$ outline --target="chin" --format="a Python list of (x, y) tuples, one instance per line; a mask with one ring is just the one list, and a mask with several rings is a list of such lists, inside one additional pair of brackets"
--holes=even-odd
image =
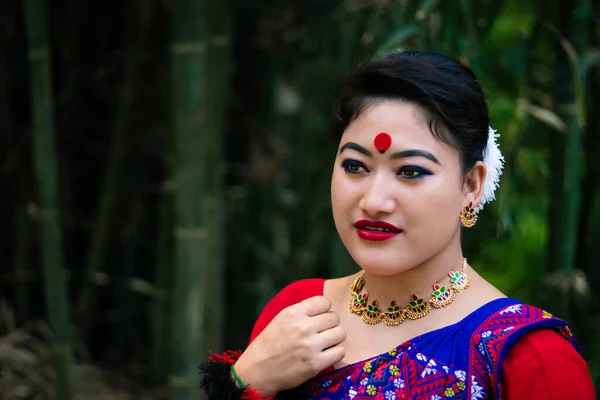
[(392, 276), (406, 271), (413, 267), (416, 263), (408, 259), (397, 251), (391, 251), (380, 249), (361, 249), (350, 254), (354, 260), (365, 272), (376, 275), (385, 276)]

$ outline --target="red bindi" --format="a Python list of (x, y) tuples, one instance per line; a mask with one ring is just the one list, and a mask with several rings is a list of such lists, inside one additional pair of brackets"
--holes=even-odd
[(374, 144), (377, 150), (382, 154), (388, 149), (390, 148), (391, 144), (392, 141), (390, 135), (387, 133), (384, 132), (377, 134), (374, 140)]

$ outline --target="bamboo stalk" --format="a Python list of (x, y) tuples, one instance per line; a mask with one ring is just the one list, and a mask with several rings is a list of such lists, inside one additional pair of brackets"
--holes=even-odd
[[(264, 19), (265, 8), (256, 7), (247, 2), (238, 2), (236, 26), (236, 65), (243, 65), (236, 73), (238, 102), (245, 105), (238, 118), (236, 131), (248, 132), (248, 134), (240, 134), (234, 131), (231, 136), (235, 141), (233, 146), (246, 149), (246, 160), (239, 160), (240, 164), (252, 164), (254, 157), (260, 158), (261, 149), (268, 148), (268, 133), (274, 119), (275, 83), (277, 58), (260, 44), (260, 21)], [(266, 244), (272, 242), (272, 235), (267, 226), (276, 195), (273, 185), (264, 182), (264, 177), (257, 179), (249, 179), (248, 172), (240, 173), (240, 179), (246, 184), (245, 208), (253, 211), (244, 215), (244, 226), (253, 228), (250, 236), (246, 230), (229, 229), (231, 243), (247, 243), (249, 254), (240, 256), (242, 263), (235, 266), (236, 276), (245, 275), (252, 285), (240, 285), (233, 283), (234, 292), (231, 297), (233, 305), (228, 313), (238, 320), (249, 319), (247, 315), (257, 315), (276, 289), (276, 284), (272, 278), (274, 269), (270, 249), (266, 249)], [(232, 229), (239, 220), (231, 223)], [(247, 324), (254, 324), (253, 318)]]
[[(30, 194), (32, 189), (31, 185), (32, 175), (29, 163), (25, 157), (13, 156), (17, 165), (14, 180), (19, 183), (14, 191), (14, 202), (13, 221), (14, 233), (14, 266), (13, 270), (15, 275), (23, 274), (30, 266), (31, 259), (30, 254), (30, 247), (33, 237), (33, 227), (30, 219), (26, 212), (26, 203), (31, 200)], [(4, 159), (8, 158), (10, 152), (18, 148), (18, 135), (11, 114), (10, 101), (5, 101), (0, 104), (0, 130), (6, 139), (2, 144), (6, 151), (3, 155)], [(31, 289), (29, 285), (21, 284), (16, 291), (15, 298), (17, 320), (24, 323), (29, 317)], [(8, 59), (7, 57), (0, 57), (0, 99), (10, 99), (8, 83), (10, 81)], [(2, 5), (0, 9), (0, 27), (6, 27), (14, 23), (14, 16), (7, 9), (7, 5)], [(11, 39), (8, 30), (3, 28), (0, 33), (0, 54), (8, 55), (8, 45)]]
[[(210, 136), (206, 129), (206, 54), (207, 38), (204, 2), (189, 0), (173, 2), (171, 57), (172, 118), (175, 152), (172, 170), (174, 190), (175, 225), (175, 269), (172, 343), (173, 359), (171, 364), (169, 380), (174, 400), (194, 399), (198, 397), (196, 367), (199, 361), (206, 357), (201, 350), (206, 312), (209, 300), (206, 296), (210, 286), (207, 282), (209, 265), (208, 248), (209, 233), (205, 218), (206, 203), (211, 199), (206, 193), (210, 174), (215, 172), (212, 166), (207, 166), (207, 151), (210, 147)], [(219, 233), (210, 231), (210, 235)]]
[[(600, 88), (600, 83), (598, 79), (600, 75), (598, 70), (593, 70), (586, 79), (588, 115), (584, 140), (584, 147), (586, 154), (584, 158), (586, 163), (584, 179), (582, 185), (586, 194), (582, 196), (581, 213), (579, 219), (579, 234), (580, 239), (576, 267), (582, 269), (585, 274), (589, 287), (596, 287), (600, 279), (600, 271), (595, 266), (600, 265), (600, 256), (596, 249), (600, 239), (598, 228), (600, 221), (600, 167), (592, 155), (600, 153), (600, 138), (596, 133), (600, 128), (598, 118), (588, 116), (596, 116), (600, 111), (600, 103), (596, 97), (596, 90)], [(588, 348), (594, 344), (595, 328), (594, 323), (599, 314), (595, 306), (596, 301), (589, 301), (581, 290), (576, 295), (578, 310), (572, 316), (572, 322), (578, 334), (578, 339), (583, 348)]]
[(127, 137), (126, 130), (129, 119), (134, 98), (134, 79), (135, 63), (130, 59), (127, 65), (126, 79), (119, 94), (117, 113), (112, 131), (111, 138), (110, 152), (106, 166), (101, 192), (100, 202), (96, 216), (95, 228), (91, 236), (90, 245), (83, 271), (82, 287), (77, 308), (77, 315), (80, 320), (81, 337), (86, 337), (92, 323), (91, 318), (94, 314), (96, 299), (96, 288), (92, 281), (93, 275), (105, 269), (105, 259), (111, 238), (111, 233), (110, 229), (113, 224), (115, 206), (118, 200), (119, 190), (123, 166), (123, 161), (127, 147)]
[(135, 6), (128, 5), (137, 11), (138, 18), (126, 20), (124, 30), (128, 40), (125, 46), (124, 71), (123, 84), (118, 92), (115, 116), (111, 129), (111, 138), (110, 151), (107, 161), (101, 191), (101, 195), (96, 217), (95, 229), (92, 233), (86, 261), (84, 265), (82, 287), (77, 310), (77, 316), (82, 318), (81, 329), (83, 336), (87, 336), (92, 321), (88, 317), (94, 315), (96, 299), (96, 289), (92, 281), (94, 274), (103, 272), (106, 267), (106, 255), (111, 244), (111, 230), (114, 226), (115, 209), (119, 200), (121, 184), (123, 180), (124, 163), (127, 153), (131, 135), (128, 134), (133, 110), (136, 104), (139, 84), (138, 69), (147, 60), (147, 44), (150, 40), (158, 7), (160, 1), (156, 0)]
[(152, 376), (155, 383), (161, 383), (169, 372), (168, 345), (171, 341), (170, 322), (168, 317), (173, 306), (172, 297), (173, 273), (172, 269), (173, 251), (173, 237), (172, 232), (173, 220), (173, 204), (171, 192), (165, 188), (162, 193), (160, 200), (159, 215), (159, 235), (157, 245), (157, 264), (155, 278), (155, 284), (160, 290), (162, 295), (155, 298), (152, 307), (152, 354), (151, 362)]
[[(575, 113), (571, 112), (575, 107), (576, 100), (573, 81), (580, 78), (569, 64), (568, 56), (563, 47), (557, 44), (558, 59), (555, 100), (556, 104), (565, 109), (562, 116), (567, 126), (568, 135), (554, 135), (552, 153), (555, 164), (552, 168), (554, 181), (554, 194), (551, 198), (554, 212), (551, 216), (551, 235), (554, 239), (556, 246), (550, 246), (552, 269), (568, 274), (573, 270), (574, 266), (577, 237), (577, 219), (581, 192), (580, 184), (581, 176), (580, 167), (582, 128), (579, 124)], [(572, 22), (569, 13), (559, 10), (557, 15), (567, 35), (566, 40), (574, 41), (578, 48), (583, 49), (585, 42), (586, 24), (581, 21)]]
[(63, 255), (62, 237), (59, 214), (58, 165), (55, 146), (52, 92), (50, 68), (50, 54), (48, 43), (44, 0), (26, 0), (25, 5), (29, 46), (30, 80), (33, 121), (34, 162), (37, 180), (37, 193), (39, 205), (39, 228), (42, 262), (44, 273), (44, 283), (47, 314), (53, 334), (53, 349), (55, 358), (56, 380), (56, 398), (68, 400), (72, 397), (69, 379), (69, 365), (71, 358), (69, 312)]
[(206, 134), (210, 136), (205, 167), (209, 172), (206, 191), (212, 201), (205, 201), (204, 209), (207, 230), (216, 233), (209, 235), (208, 250), (208, 282), (211, 283), (206, 294), (208, 299), (205, 326), (205, 337), (202, 343), (201, 354), (206, 354), (209, 349), (216, 352), (222, 350), (226, 309), (224, 291), (224, 230), (223, 193), (224, 163), (223, 138), (225, 131), (225, 111), (229, 98), (231, 64), (231, 46), (232, 2), (228, 0), (213, 0), (208, 2), (207, 9), (208, 43), (207, 52), (206, 89), (207, 107)]
[[(26, 275), (28, 270), (32, 267), (31, 262), (31, 246), (35, 240), (35, 228), (26, 212), (26, 196), (30, 194), (30, 190), (29, 185), (19, 185), (16, 195), (15, 201), (14, 222), (15, 240), (14, 275), (19, 276)], [(16, 314), (17, 318), (21, 323), (26, 321), (30, 318), (31, 300), (30, 302), (32, 292), (31, 285), (26, 282), (22, 282), (16, 291)], [(32, 174), (29, 168), (21, 168), (17, 173), (22, 183), (32, 180)]]
[[(581, 77), (570, 61), (569, 49), (565, 46), (564, 41), (568, 41), (576, 49), (584, 50), (586, 44), (587, 24), (586, 18), (573, 18), (569, 11), (573, 7), (564, 2), (559, 1), (556, 16), (559, 30), (564, 33), (565, 37), (558, 37), (554, 31), (557, 51), (557, 62), (555, 94), (555, 103), (563, 110), (558, 110), (567, 127), (567, 135), (553, 135), (551, 143), (552, 172), (549, 225), (550, 229), (549, 265), (550, 271), (559, 272), (570, 278), (574, 270), (576, 258), (576, 248), (578, 240), (578, 220), (581, 197), (581, 173), (580, 162), (582, 154), (582, 124), (574, 110), (578, 108), (576, 86), (580, 82)], [(556, 305), (556, 314), (566, 319), (570, 319), (571, 304), (570, 293), (562, 293)]]

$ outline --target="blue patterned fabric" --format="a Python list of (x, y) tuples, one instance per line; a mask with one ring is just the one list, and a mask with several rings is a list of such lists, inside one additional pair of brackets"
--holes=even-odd
[(554, 329), (577, 346), (567, 324), (544, 311), (509, 298), (491, 301), (457, 323), (416, 337), (378, 356), (317, 376), (292, 392), (290, 398), (322, 400), (356, 400), (367, 399), (390, 400), (403, 399), (426, 400), (499, 399), (501, 394), (499, 382), (502, 361), (510, 347), (523, 335), (535, 329)]

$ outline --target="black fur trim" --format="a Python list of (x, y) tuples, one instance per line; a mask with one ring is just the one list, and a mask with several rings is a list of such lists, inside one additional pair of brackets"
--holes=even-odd
[(199, 371), (203, 376), (199, 387), (207, 394), (209, 400), (241, 400), (243, 395), (244, 390), (237, 386), (231, 376), (231, 364), (223, 362), (209, 360), (199, 365)]

